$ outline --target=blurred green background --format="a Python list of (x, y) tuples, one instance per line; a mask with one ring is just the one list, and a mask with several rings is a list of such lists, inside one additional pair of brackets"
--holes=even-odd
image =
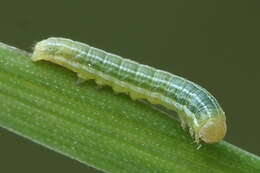
[[(260, 51), (260, 28), (259, 24), (260, 14), (260, 1), (255, 0), (233, 0), (229, 1), (221, 0), (209, 0), (141, 1), (103, 1), (99, 0), (93, 1), (48, 1), (50, 0), (40, 1), (28, 0), (30, 1), (1, 1), (0, 8), (0, 41), (31, 52), (35, 42), (51, 36), (65, 37), (87, 43), (91, 45), (120, 55), (182, 76), (202, 85), (215, 95), (221, 104), (227, 116), (228, 132), (225, 140), (255, 154), (260, 156), (260, 127), (259, 123), (260, 117), (258, 109), (260, 94), (259, 67)], [(51, 151), (0, 128), (0, 157), (1, 169), (5, 172), (77, 172), (100, 172)]]

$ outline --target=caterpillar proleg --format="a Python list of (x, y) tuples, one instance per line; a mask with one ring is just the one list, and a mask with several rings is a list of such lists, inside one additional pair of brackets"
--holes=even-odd
[(160, 104), (178, 113), (183, 128), (188, 127), (191, 135), (197, 143), (201, 140), (207, 143), (214, 143), (223, 139), (226, 133), (226, 118), (224, 112), (215, 98), (207, 90), (196, 84), (184, 78), (146, 65), (140, 64), (136, 62), (104, 51), (79, 42), (63, 38), (48, 38), (48, 39), (38, 42), (35, 47), (32, 57), (32, 61), (46, 60), (63, 66), (77, 73), (79, 77), (86, 80), (90, 79), (94, 79), (98, 85), (108, 85), (112, 87), (114, 91), (129, 94), (132, 99), (146, 99), (153, 104)]

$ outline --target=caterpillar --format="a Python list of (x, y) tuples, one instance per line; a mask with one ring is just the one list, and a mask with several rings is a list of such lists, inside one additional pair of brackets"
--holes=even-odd
[(125, 59), (117, 55), (95, 48), (83, 43), (64, 38), (49, 38), (39, 42), (35, 45), (32, 57), (32, 61), (45, 60), (50, 61), (65, 67), (77, 73), (78, 78), (86, 80), (94, 79), (98, 85), (108, 85), (112, 87), (114, 91), (129, 94), (133, 100), (140, 99), (146, 99), (153, 104), (158, 104), (162, 105), (168, 109), (173, 110), (177, 112), (181, 122), (181, 126), (185, 129), (187, 126), (190, 134), (198, 144), (201, 140), (207, 143), (216, 143), (223, 139), (226, 133), (226, 119), (225, 114), (215, 97), (202, 87), (186, 79), (176, 75), (144, 65), (128, 59)]

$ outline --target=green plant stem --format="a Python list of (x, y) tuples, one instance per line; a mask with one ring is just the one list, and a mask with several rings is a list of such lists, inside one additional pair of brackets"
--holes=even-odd
[(127, 95), (113, 93), (112, 88), (106, 87), (99, 89), (93, 81), (88, 82), (78, 85), (75, 73), (53, 64), (46, 62), (32, 62), (28, 53), (1, 43), (0, 48), (0, 126), (60, 153), (103, 171), (113, 173), (148, 173), (189, 172), (198, 173), (219, 172), (223, 173), (246, 172), (260, 172), (260, 158), (234, 146), (224, 141), (216, 144), (204, 144), (199, 150), (187, 132), (180, 128), (180, 124), (177, 120), (145, 103), (131, 100)]

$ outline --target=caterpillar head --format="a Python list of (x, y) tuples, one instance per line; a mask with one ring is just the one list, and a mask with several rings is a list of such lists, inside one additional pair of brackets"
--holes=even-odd
[(226, 133), (226, 121), (225, 116), (216, 116), (218, 117), (208, 119), (205, 123), (200, 129), (199, 132), (199, 138), (205, 142), (208, 143), (215, 143), (221, 141), (224, 137)]

